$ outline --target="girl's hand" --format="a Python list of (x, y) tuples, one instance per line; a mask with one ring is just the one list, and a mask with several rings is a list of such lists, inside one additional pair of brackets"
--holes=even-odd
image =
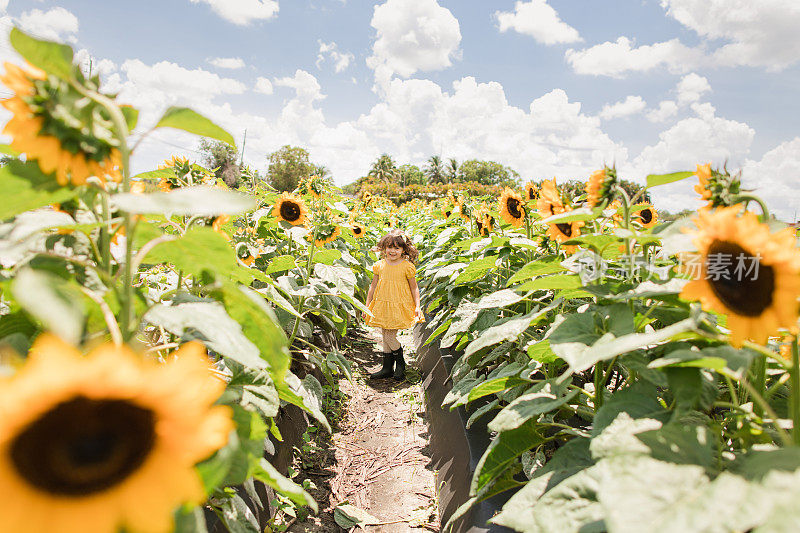
[(424, 314), (420, 306), (415, 309), (415, 318), (419, 321), (424, 321)]

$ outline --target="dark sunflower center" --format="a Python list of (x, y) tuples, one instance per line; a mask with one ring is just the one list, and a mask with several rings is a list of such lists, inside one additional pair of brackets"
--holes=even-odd
[(706, 278), (714, 293), (724, 305), (736, 314), (753, 317), (759, 316), (772, 304), (775, 285), (775, 275), (772, 266), (761, 264), (759, 256), (755, 256), (737, 244), (725, 241), (714, 241), (708, 248), (706, 260)]
[(300, 207), (297, 203), (290, 201), (286, 200), (281, 203), (280, 210), (281, 217), (285, 220), (289, 222), (293, 222), (298, 220), (301, 215), (301, 211)]
[(639, 214), (641, 219), (644, 224), (649, 224), (653, 219), (653, 214), (651, 210), (649, 209), (644, 209), (639, 212)]
[(520, 203), (517, 199), (513, 198), (507, 198), (507, 209), (509, 213), (512, 217), (517, 218), (522, 218), (522, 213), (520, 209)]
[(147, 458), (155, 443), (155, 417), (153, 412), (122, 400), (94, 400), (79, 396), (55, 406), (32, 423), (11, 442), (10, 452), (12, 463), (23, 478), (38, 489), (60, 496), (85, 496), (113, 487), (138, 469)]
[(529, 200), (533, 200), (535, 197), (535, 192), (533, 188), (529, 188), (528, 190), (528, 194)]
[(362, 231), (361, 227), (357, 226), (356, 225), (353, 229), (354, 234), (359, 235), (363, 232)]
[(571, 224), (567, 223), (557, 223), (556, 225), (560, 232), (566, 236), (569, 237), (573, 236), (572, 235), (572, 228)]
[(451, 215), (451, 211), (446, 211), (445, 213), (446, 217), (449, 217)]

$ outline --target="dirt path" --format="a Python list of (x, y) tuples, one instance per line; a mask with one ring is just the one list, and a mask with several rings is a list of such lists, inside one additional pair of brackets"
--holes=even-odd
[(349, 339), (348, 354), (354, 370), (353, 383), (341, 380), (343, 415), (324, 450), (320, 450), (319, 464), (311, 465), (306, 462), (304, 469), (316, 486), (312, 493), (320, 504), (320, 515), (293, 524), (289, 532), (337, 532), (344, 531), (335, 521), (333, 514), (336, 506), (345, 502), (373, 516), (379, 524), (362, 527), (361, 531), (387, 533), (439, 531), (438, 510), (436, 505), (435, 472), (428, 469), (428, 437), (424, 402), (411, 334), (407, 332), (399, 336), (408, 363), (407, 380), (401, 383), (391, 379), (374, 381), (366, 380), (367, 374), (380, 368), (380, 358), (374, 338)]

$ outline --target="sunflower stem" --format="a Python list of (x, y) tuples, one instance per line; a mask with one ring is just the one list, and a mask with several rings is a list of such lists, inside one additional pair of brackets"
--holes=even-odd
[(757, 203), (760, 207), (762, 213), (759, 218), (761, 222), (767, 222), (770, 218), (770, 213), (768, 208), (765, 202), (760, 198), (758, 196), (745, 194), (746, 195), (737, 195), (733, 200), (734, 203), (746, 202), (753, 201)]
[(599, 362), (595, 365), (594, 374), (594, 411), (596, 414), (603, 404), (603, 390), (605, 387), (605, 378), (603, 370), (603, 362)]
[(110, 208), (107, 194), (101, 193), (101, 209), (102, 225), (100, 231), (100, 241), (99, 246), (101, 255), (102, 267), (110, 276), (112, 270), (111, 265), (111, 255), (110, 248), (111, 238), (109, 229), (111, 216), (110, 213)]
[[(89, 91), (76, 82), (72, 82), (73, 87), (79, 92), (90, 98), (105, 108), (108, 112), (116, 130), (119, 143), (119, 151), (121, 156), (122, 186), (122, 192), (127, 193), (130, 189), (130, 157), (131, 153), (127, 143), (129, 131), (126, 119), (119, 107), (110, 98), (96, 91)], [(126, 245), (120, 318), (120, 326), (124, 341), (129, 341), (134, 332), (133, 321), (133, 274), (132, 270), (133, 246), (133, 233), (134, 227), (130, 213), (123, 212), (123, 224), (125, 229)], [(106, 247), (110, 249), (110, 242)]]
[[(621, 186), (616, 185), (617, 194), (621, 200), (623, 211), (623, 228), (629, 232), (630, 232), (630, 208), (631, 202), (629, 196)], [(632, 255), (631, 236), (627, 233), (624, 238), (625, 244), (625, 253), (628, 260), (628, 269), (629, 279), (633, 279), (634, 273), (634, 263)]]
[[(753, 388), (761, 395), (765, 394), (766, 384), (766, 371), (767, 367), (766, 358), (763, 354), (759, 354), (755, 359), (753, 369)], [(754, 406), (754, 413), (760, 417), (763, 415), (763, 411), (757, 402)]]
[(792, 357), (791, 380), (791, 400), (790, 409), (793, 422), (793, 427), (792, 434), (794, 445), (800, 445), (800, 351), (798, 347), (798, 338), (795, 334), (791, 347)]
[[(316, 247), (315, 243), (317, 232), (317, 226), (315, 226), (312, 232), (310, 242), (308, 246), (308, 255), (305, 272), (303, 274), (303, 280), (304, 286), (307, 285), (311, 274), (311, 269), (313, 265), (313, 261), (314, 251)], [(303, 307), (306, 300), (306, 296), (301, 296), (298, 303), (297, 311), (299, 316), (295, 318), (295, 322), (289, 339), (288, 346), (292, 345), (297, 335), (299, 329), (299, 325), (303, 311)]]

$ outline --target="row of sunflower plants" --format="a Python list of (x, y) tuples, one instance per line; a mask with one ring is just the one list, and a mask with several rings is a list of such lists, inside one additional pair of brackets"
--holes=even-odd
[(255, 482), (271, 487), (285, 501), (317, 511), (317, 504), (303, 488), (284, 476), (267, 459), (282, 438), (276, 421), (282, 406), (293, 404), (330, 429), (321, 409), (322, 387), (311, 371), (318, 369), (331, 382), (350, 372), (333, 339), (324, 344), (321, 335), (345, 335), (361, 305), (370, 257), (368, 222), (389, 214), (325, 193), (331, 184), (310, 176), (296, 193), (279, 195), (247, 174), (242, 179), (252, 186), (249, 193), (234, 192), (217, 183), (212, 172), (177, 157), (155, 170), (131, 177), (131, 160), (140, 141), (157, 128), (175, 128), (235, 145), (229, 133), (189, 108), (171, 107), (148, 132), (134, 134), (139, 112), (101, 91), (99, 77), (86, 77), (74, 62), (71, 47), (35, 39), (14, 28), (8, 39), (25, 61), (24, 67), (7, 63), (2, 81), (15, 94), (1, 103), (13, 115), (3, 131), (13, 139), (0, 149), (9, 157), (0, 174), (5, 193), (0, 212), (0, 371), (0, 481), (6, 502), (0, 515), (0, 530), (17, 532), (206, 531), (206, 517), (215, 515), (230, 531), (258, 531), (259, 525), (244, 496), (262, 507)]
[(420, 283), (432, 333), (426, 342), (458, 350), (445, 407), (465, 406), (469, 415), (468, 427), (483, 418), (493, 439), (474, 471), (469, 498), (450, 522), (477, 502), (509, 490), (513, 494), (492, 522), (523, 532), (794, 531), (800, 527), (800, 380), (797, 337), (800, 290), (800, 251), (795, 231), (770, 217), (764, 202), (742, 189), (738, 176), (698, 164), (697, 171), (648, 176), (647, 189), (694, 176), (700, 181), (695, 188), (708, 203), (693, 217), (659, 225), (655, 208), (625, 194), (612, 167), (592, 173), (584, 194), (571, 199), (560, 191), (555, 179), (526, 184), (524, 191), (504, 190), (499, 199), (449, 197), (430, 204), (427, 210), (401, 210), (401, 220), (416, 236), (421, 252)]

